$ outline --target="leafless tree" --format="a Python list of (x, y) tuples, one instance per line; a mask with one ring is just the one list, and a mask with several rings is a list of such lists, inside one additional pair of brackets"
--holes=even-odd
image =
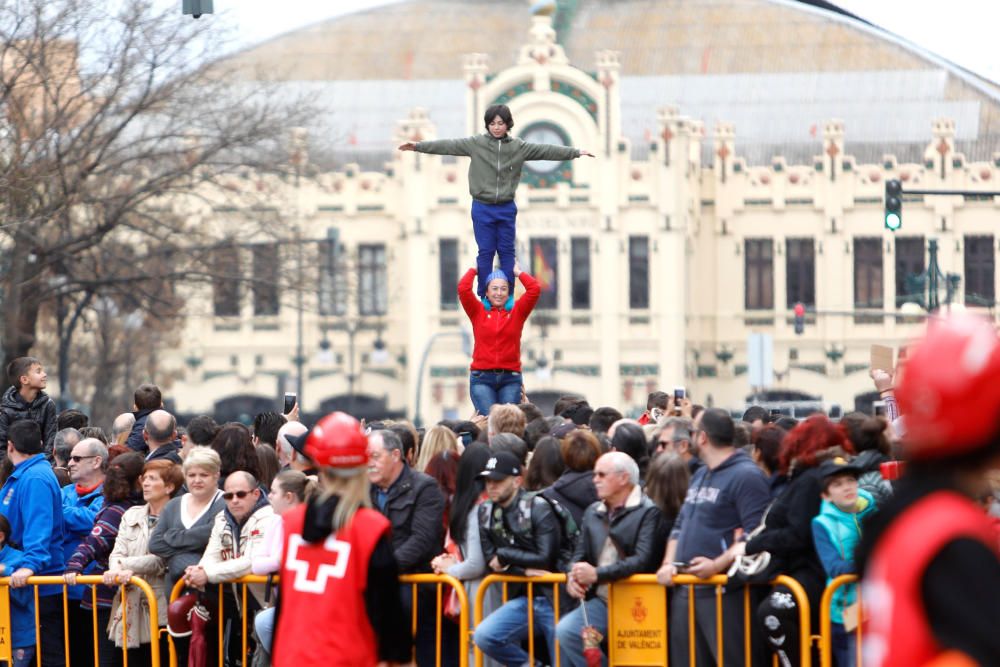
[(174, 285), (183, 280), (215, 280), (225, 275), (209, 261), (225, 233), (196, 212), (217, 209), (228, 195), (240, 199), (240, 210), (261, 210), (265, 213), (241, 225), (240, 235), (268, 234), (281, 227), (272, 207), (247, 205), (254, 196), (265, 204), (271, 192), (258, 179), (289, 177), (288, 128), (303, 124), (314, 111), (300, 99), (276, 98), (264, 89), (233, 82), (221, 57), (221, 42), (213, 23), (182, 17), (178, 7), (139, 0), (111, 4), (94, 0), (0, 0), (0, 286), (4, 364), (29, 352), (39, 339), (40, 316), (47, 307), (55, 316), (64, 359), (76, 325), (100, 320), (94, 304), (117, 304), (119, 315), (138, 311), (146, 321), (158, 319), (155, 314), (180, 312)]

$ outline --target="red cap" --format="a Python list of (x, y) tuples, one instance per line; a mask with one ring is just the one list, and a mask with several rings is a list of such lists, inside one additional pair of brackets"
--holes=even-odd
[(359, 421), (344, 412), (338, 411), (323, 417), (313, 428), (305, 442), (305, 454), (320, 467), (353, 468), (368, 465), (368, 441), (362, 430)]
[(991, 322), (983, 318), (970, 315), (959, 315), (930, 323), (926, 337), (910, 350), (895, 392), (905, 423), (906, 435), (904, 446), (911, 459), (937, 459), (957, 456), (975, 451), (988, 444), (998, 433), (1000, 406), (1000, 340)]
[(800, 302), (794, 305), (794, 315), (798, 317), (803, 317), (805, 313), (805, 306)]

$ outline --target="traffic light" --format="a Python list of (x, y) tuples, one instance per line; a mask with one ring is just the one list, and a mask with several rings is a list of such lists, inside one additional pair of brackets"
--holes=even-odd
[(800, 302), (795, 304), (794, 309), (794, 331), (796, 335), (801, 335), (804, 333), (805, 315), (805, 306)]
[(214, 10), (213, 5), (213, 0), (182, 0), (182, 15), (191, 15), (195, 19), (200, 18), (202, 14), (212, 14)]
[(902, 204), (902, 186), (900, 180), (896, 179), (890, 179), (885, 182), (885, 200), (884, 223), (885, 228), (893, 232), (895, 232), (901, 228), (902, 222), (901, 214)]

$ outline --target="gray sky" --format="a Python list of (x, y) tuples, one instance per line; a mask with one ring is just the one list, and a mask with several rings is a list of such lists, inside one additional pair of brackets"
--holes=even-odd
[[(1000, 3), (995, 0), (950, 0), (946, 3), (906, 0), (832, 0), (835, 4), (873, 23), (987, 78), (1000, 83), (1000, 51), (993, 46), (1000, 21)], [(336, 16), (401, 1), (397, 0), (339, 0), (335, 2), (296, 0), (277, 3), (272, 0), (214, 0), (217, 16), (205, 17), (200, 20), (220, 20), (234, 25), (238, 46), (244, 47), (302, 26)], [(526, 15), (530, 4), (527, 0), (501, 0), (511, 4), (513, 12), (520, 3)]]

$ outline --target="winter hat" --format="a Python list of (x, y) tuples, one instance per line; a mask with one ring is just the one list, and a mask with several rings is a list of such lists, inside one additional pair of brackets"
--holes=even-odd
[(486, 285), (488, 286), (493, 280), (497, 279), (501, 279), (508, 283), (509, 287), (509, 282), (508, 277), (505, 272), (501, 269), (496, 269), (489, 274), (486, 279)]

